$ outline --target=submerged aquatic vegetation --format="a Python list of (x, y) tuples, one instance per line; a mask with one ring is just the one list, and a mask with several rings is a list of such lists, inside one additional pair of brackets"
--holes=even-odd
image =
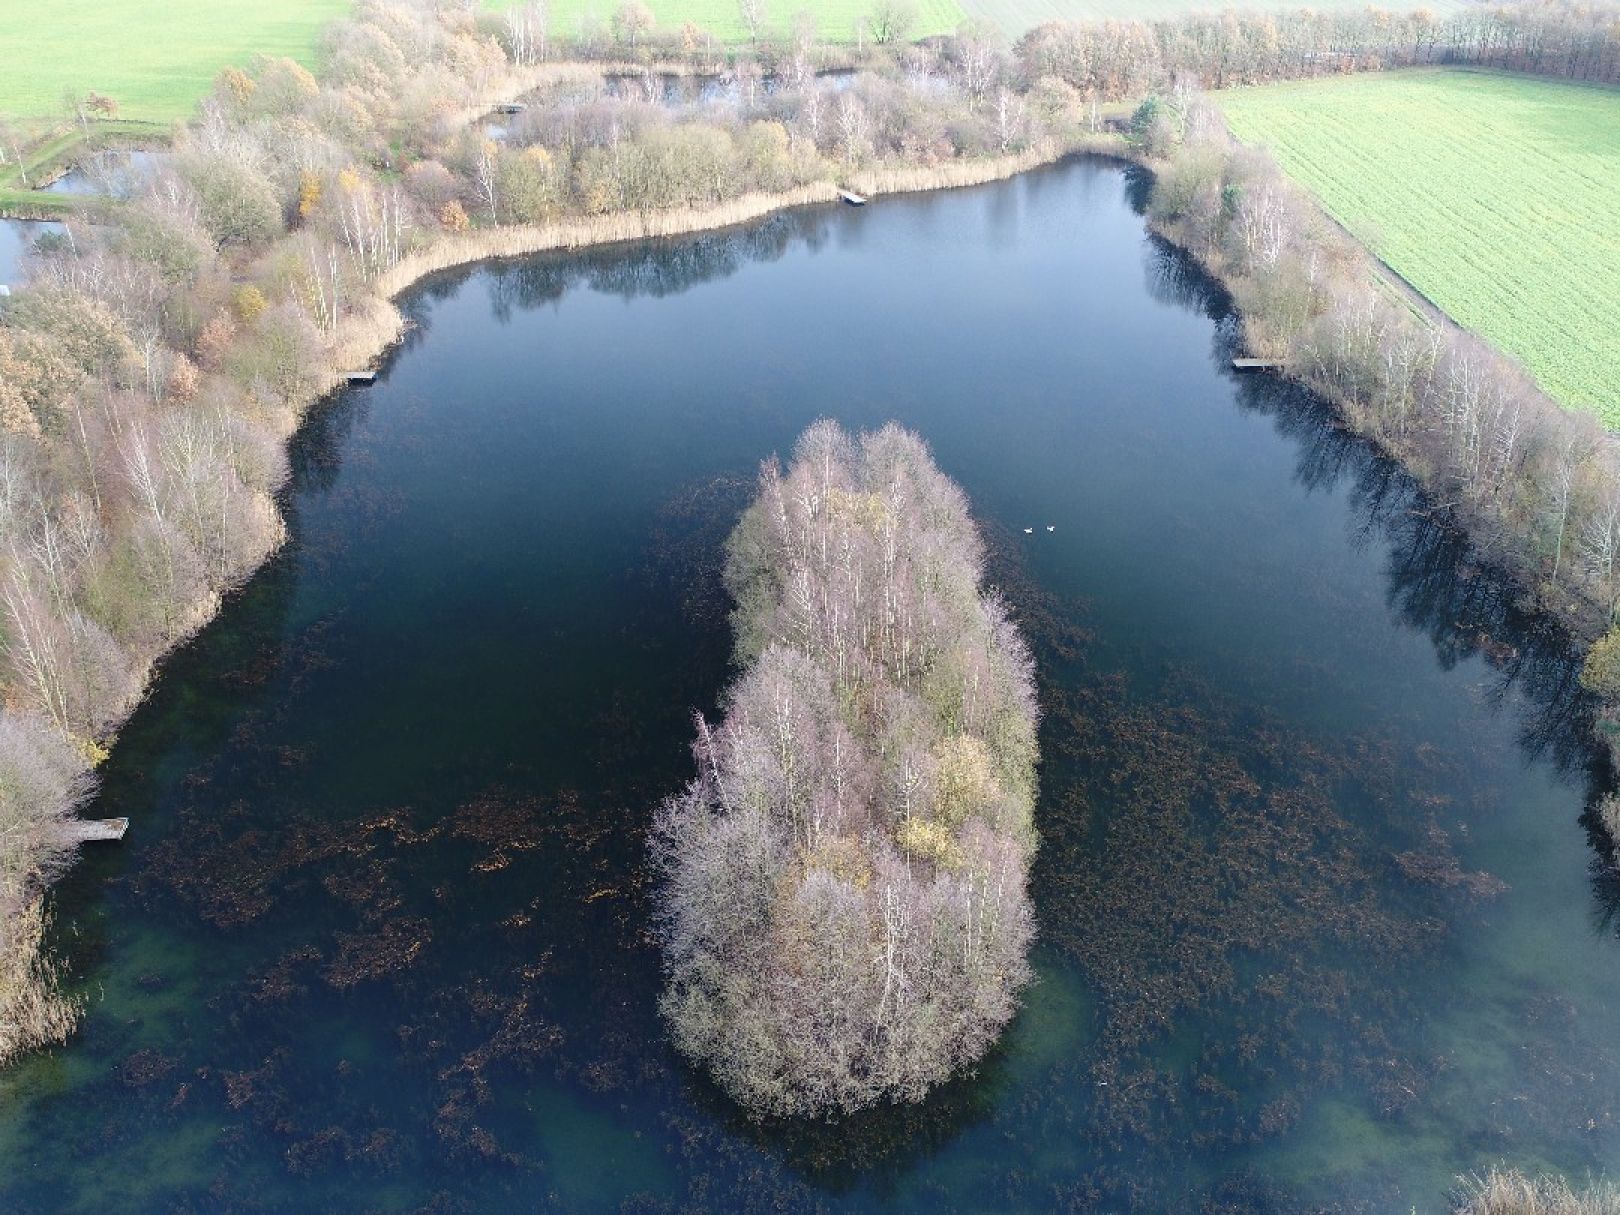
[(754, 1116), (820, 1115), (920, 1097), (987, 1050), (1015, 1010), (1032, 924), (1025, 877), (1034, 846), (1035, 720), (1033, 673), (1025, 647), (999, 600), (981, 594), (981, 547), (960, 490), (939, 472), (919, 438), (894, 426), (852, 440), (835, 423), (819, 422), (802, 435), (785, 477), (772, 461), (762, 470), (759, 496), (730, 538), (726, 576), (734, 598), (737, 655), (746, 664), (719, 727), (698, 722), (698, 778), (660, 809), (653, 846), (662, 875), (661, 920), (669, 982), (661, 1003), (677, 1044)]

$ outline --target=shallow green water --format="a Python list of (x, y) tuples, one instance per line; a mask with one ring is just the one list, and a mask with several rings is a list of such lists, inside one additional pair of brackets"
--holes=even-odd
[[(165, 673), (117, 747), (97, 812), (132, 817), (127, 843), (94, 851), (57, 894), (58, 941), (90, 1003), (83, 1031), (63, 1050), (0, 1075), (0, 1206), (12, 1211), (329, 1210), (1440, 1210), (1453, 1175), (1498, 1161), (1581, 1174), (1620, 1158), (1620, 944), (1582, 810), (1595, 789), (1561, 640), (1535, 629), (1394, 471), (1331, 427), (1312, 401), (1261, 378), (1233, 378), (1221, 305), (1172, 253), (1146, 238), (1119, 170), (1080, 162), (982, 189), (797, 213), (705, 238), (476, 269), (434, 280), (409, 301), (420, 326), (377, 386), (324, 407), (299, 438), (288, 506), (294, 541)], [(689, 776), (690, 712), (711, 710), (728, 673), (719, 545), (749, 495), (756, 464), (823, 413), (856, 427), (895, 418), (920, 430), (974, 503), (1004, 587), (1041, 659), (1044, 761), (1036, 880), (1040, 981), (996, 1055), (928, 1103), (825, 1126), (749, 1127), (662, 1043), (641, 833), (653, 803)]]

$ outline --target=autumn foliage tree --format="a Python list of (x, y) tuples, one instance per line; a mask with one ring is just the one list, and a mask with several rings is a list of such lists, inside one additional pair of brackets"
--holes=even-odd
[(893, 426), (855, 438), (825, 420), (803, 434), (785, 476), (773, 460), (762, 469), (758, 498), (730, 537), (727, 566), (738, 658), (744, 666), (719, 725), (698, 720), (697, 778), (659, 809), (654, 834), (668, 983), (661, 1003), (677, 1044), (754, 1116), (825, 1116), (887, 1101), (914, 1101), (986, 1051), (1010, 1018), (1030, 973), (1025, 956), (1034, 926), (1026, 888), (1034, 837), (1036, 710), (1030, 657), (1001, 600), (982, 591), (981, 545), (960, 490), (939, 471), (919, 437)]

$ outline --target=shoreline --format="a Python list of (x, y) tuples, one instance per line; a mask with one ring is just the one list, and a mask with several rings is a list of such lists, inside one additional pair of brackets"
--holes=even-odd
[[(277, 436), (284, 453), (314, 410), (347, 386), (346, 372), (369, 367), (384, 359), (403, 337), (407, 323), (396, 298), (432, 275), (486, 262), (716, 231), (749, 223), (790, 208), (839, 203), (838, 185), (828, 180), (777, 193), (754, 193), (708, 207), (618, 214), (530, 226), (503, 226), (460, 234), (446, 234), (426, 249), (408, 256), (374, 280), (362, 314), (347, 314), (332, 339), (317, 387), (297, 406), (292, 425)], [(1126, 161), (1130, 158), (1082, 144), (1075, 146), (1044, 145), (1021, 154), (918, 169), (876, 169), (859, 172), (848, 178), (870, 196), (962, 188), (999, 181), (1082, 154)], [(196, 637), (241, 590), (213, 593), (181, 610), (182, 629), (163, 650), (151, 658), (106, 745), (109, 754), (130, 717), (146, 701), (168, 659)], [(279, 494), (275, 501), (276, 530), (273, 543), (256, 556), (244, 586), (262, 570), (287, 541), (286, 521)]]
[[(380, 365), (403, 338), (408, 324), (397, 299), (434, 275), (488, 262), (713, 232), (748, 224), (792, 208), (840, 203), (839, 181), (826, 180), (775, 193), (750, 193), (714, 206), (572, 218), (543, 225), (505, 225), (458, 234), (444, 234), (427, 248), (408, 255), (374, 280), (363, 313), (346, 316), (333, 340), (326, 382), (300, 407), (294, 427), (280, 438), (285, 450), (313, 411), (347, 385), (344, 373)], [(869, 197), (965, 188), (1000, 181), (1074, 157), (1090, 157), (1146, 172), (1156, 184), (1163, 165), (1118, 138), (1101, 135), (1064, 145), (1042, 145), (1019, 154), (925, 167), (882, 167), (857, 171), (839, 180)], [(1594, 640), (1578, 615), (1541, 599), (1512, 565), (1491, 551), (1466, 515), (1436, 498), (1435, 505), (1467, 540), (1478, 558), (1526, 596), (1526, 607), (1561, 628), (1577, 656)], [(1312, 393), (1339, 424), (1407, 474), (1433, 500), (1438, 489), (1420, 466), (1355, 423), (1345, 402), (1285, 365), (1273, 369), (1276, 375)], [(1142, 214), (1143, 229), (1170, 244), (1221, 289), (1241, 327), (1247, 323), (1226, 275), (1171, 230)], [(154, 660), (124, 721), (144, 702), (165, 660), (205, 628), (232, 597), (215, 595), (192, 611), (185, 634)], [(1382, 261), (1311, 199), (1318, 212), (1367, 257), (1372, 282), (1379, 283)], [(252, 577), (280, 550), (288, 534), (279, 499), (277, 542), (256, 561)], [(1588, 736), (1596, 752), (1614, 766), (1614, 750), (1594, 719)], [(1424, 311), (1424, 321), (1462, 333), (1468, 332), (1442, 311), (1438, 322)]]
[[(333, 341), (329, 383), (300, 410), (299, 422), (330, 393), (344, 387), (344, 373), (375, 364), (401, 339), (406, 324), (396, 299), (430, 276), (480, 263), (709, 232), (750, 223), (791, 208), (840, 203), (839, 185), (831, 179), (780, 192), (745, 194), (707, 207), (619, 213), (562, 220), (543, 225), (503, 225), (442, 236), (426, 249), (407, 255), (373, 281), (364, 316), (346, 316)], [(1081, 154), (1129, 160), (1083, 143), (1074, 146), (1042, 145), (1023, 153), (919, 168), (878, 168), (856, 171), (844, 179), (846, 185), (869, 197), (971, 187), (1005, 179)]]
[[(793, 207), (838, 203), (838, 184), (829, 178), (785, 192), (747, 195), (708, 207), (617, 214), (528, 227), (509, 227), (442, 237), (428, 248), (407, 257), (373, 280), (361, 309), (342, 318), (327, 344), (325, 368), (314, 369), (313, 385), (273, 434), (284, 456), (313, 411), (347, 383), (345, 372), (377, 364), (404, 336), (406, 321), (394, 300), (432, 274), (492, 260), (714, 231), (750, 222)], [(17, 989), (49, 1008), (48, 1016), (36, 1018), (45, 1028), (19, 1043), (0, 1043), (0, 1068), (35, 1051), (68, 1041), (77, 1028), (85, 996), (60, 994), (61, 965), (45, 947), (50, 897), (60, 875), (49, 878), (17, 907), (13, 923), (0, 922), (0, 978), (8, 971)], [(146, 659), (95, 756), (83, 755), (81, 776), (88, 781), (117, 745), (123, 729), (156, 687), (168, 660), (196, 638), (286, 544), (288, 533), (282, 490), (270, 496), (274, 526), (263, 549), (251, 555), (249, 570), (235, 590), (211, 593), (175, 609), (176, 626), (161, 649)], [(1022, 154), (916, 169), (876, 169), (851, 175), (848, 181), (870, 196), (965, 187), (999, 181), (1089, 150), (1084, 146), (1042, 144)], [(64, 843), (76, 848), (91, 820), (75, 810), (64, 825)]]
[[(345, 372), (377, 365), (402, 338), (407, 323), (396, 299), (432, 275), (485, 262), (716, 231), (756, 221), (790, 208), (838, 203), (840, 183), (871, 197), (969, 187), (999, 181), (1073, 157), (1088, 156), (1143, 170), (1156, 181), (1163, 166), (1114, 136), (1100, 135), (1061, 144), (1042, 144), (1023, 153), (927, 167), (877, 167), (775, 193), (752, 193), (710, 206), (573, 218), (543, 225), (494, 227), (460, 234), (443, 233), (428, 247), (406, 256), (371, 282), (362, 309), (343, 318), (329, 342), (326, 368), (317, 370), (315, 387), (297, 407), (287, 428), (277, 436), (284, 452), (314, 410), (345, 385)], [(168, 658), (210, 624), (234, 595), (212, 595), (182, 611), (184, 625), (165, 648), (149, 660), (108, 744), (115, 747), (123, 726), (153, 690)], [(1284, 366), (1281, 376), (1312, 391), (1340, 424), (1394, 462), (1432, 496), (1433, 484), (1412, 461), (1356, 426), (1341, 402)], [(1143, 214), (1144, 230), (1170, 242), (1226, 293), (1239, 322), (1244, 320), (1227, 277), (1169, 230)], [(1466, 517), (1452, 510), (1449, 518), (1480, 554), (1517, 587), (1531, 593), (1518, 572), (1480, 548), (1478, 534)], [(250, 579), (257, 575), (287, 540), (283, 500), (275, 499), (277, 527), (272, 543), (254, 557)], [(1584, 632), (1553, 605), (1537, 602), (1535, 609), (1563, 627), (1576, 647)], [(1600, 732), (1592, 731), (1597, 753), (1607, 752)], [(34, 906), (42, 906), (52, 887), (42, 889)]]
[[(1269, 373), (1313, 395), (1328, 412), (1335, 424), (1410, 477), (1428, 501), (1430, 511), (1466, 540), (1474, 560), (1514, 590), (1520, 611), (1557, 629), (1578, 669), (1606, 632), (1601, 605), (1582, 588), (1568, 586), (1560, 595), (1535, 581), (1536, 555), (1511, 539), (1505, 543), (1491, 531), (1503, 522), (1478, 505), (1470, 507), (1464, 497), (1448, 494), (1443, 475), (1403, 431), (1387, 432), (1366, 421), (1363, 398), (1286, 357), (1269, 366)], [(1338, 220), (1310, 190), (1282, 174), (1311, 215), (1361, 258), (1365, 287), (1376, 293), (1384, 293), (1439, 339), (1461, 339), (1473, 342), (1521, 373), (1532, 390), (1534, 407), (1551, 416), (1579, 415), (1553, 398), (1509, 355), (1429, 300)], [(1237, 325), (1240, 348), (1252, 354), (1281, 355), (1264, 333), (1256, 334), (1239, 297), (1244, 283), (1253, 284), (1215, 248), (1202, 253), (1177, 220), (1165, 221), (1143, 214), (1145, 229), (1178, 251), (1223, 293)], [(1620, 771), (1620, 735), (1607, 726), (1620, 704), (1579, 680), (1591, 708), (1582, 736), (1602, 774), (1599, 792), (1612, 788)], [(1615, 858), (1620, 858), (1620, 817), (1611, 818), (1601, 807), (1616, 800), (1611, 792), (1592, 811), (1598, 823), (1596, 834)], [(1175, 159), (1154, 158), (1127, 146), (1123, 159), (1150, 175), (1156, 185)], [(1253, 147), (1233, 138), (1230, 147), (1247, 150)], [(1611, 443), (1617, 435), (1598, 424)]]

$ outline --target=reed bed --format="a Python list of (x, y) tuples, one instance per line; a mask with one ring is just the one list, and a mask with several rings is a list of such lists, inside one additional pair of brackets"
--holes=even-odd
[[(400, 338), (404, 323), (397, 310), (386, 302), (429, 275), (480, 261), (623, 242), (683, 235), (746, 223), (787, 208), (838, 201), (838, 190), (831, 181), (817, 181), (785, 192), (753, 192), (711, 205), (571, 218), (541, 225), (508, 225), (442, 235), (429, 246), (407, 255), (373, 281), (374, 298), (366, 305), (365, 314), (346, 316), (334, 346), (331, 381), (335, 384), (343, 371), (365, 366)], [(1081, 148), (1045, 142), (1021, 154), (916, 167), (883, 167), (859, 171), (846, 179), (850, 188), (866, 196), (966, 187), (1001, 180), (1057, 160)]]
[(838, 195), (830, 182), (818, 182), (781, 193), (752, 193), (706, 207), (685, 207), (659, 211), (618, 213), (599, 216), (574, 218), (543, 225), (502, 226), (443, 236), (427, 248), (407, 256), (374, 281), (378, 294), (393, 297), (426, 275), (481, 260), (514, 257), (555, 250), (685, 234), (747, 222), (787, 207), (834, 201)]
[(1465, 1179), (1460, 1185), (1454, 1209), (1457, 1215), (1620, 1215), (1620, 1188), (1607, 1181), (1597, 1181), (1578, 1191), (1562, 1178), (1554, 1177), (1531, 1178), (1516, 1169), (1492, 1168), (1488, 1173)]
[(916, 166), (879, 167), (857, 171), (847, 179), (849, 188), (866, 196), (966, 187), (1004, 179), (1060, 159), (1074, 150), (1067, 146), (1047, 142), (1039, 144), (1022, 153), (989, 158), (948, 161), (932, 165)]
[[(393, 298), (427, 275), (484, 260), (516, 257), (557, 250), (689, 234), (748, 222), (790, 207), (838, 201), (837, 188), (828, 180), (781, 192), (758, 192), (702, 207), (686, 207), (572, 218), (542, 225), (508, 225), (440, 236), (431, 246), (407, 255), (373, 282), (377, 296)], [(846, 179), (849, 188), (866, 196), (966, 187), (1003, 179), (1055, 161), (1078, 149), (1046, 142), (1021, 154), (913, 167), (882, 167), (857, 171)], [(346, 322), (340, 345), (349, 367), (362, 365), (397, 339), (399, 330), (378, 317), (368, 317), (351, 326)]]

